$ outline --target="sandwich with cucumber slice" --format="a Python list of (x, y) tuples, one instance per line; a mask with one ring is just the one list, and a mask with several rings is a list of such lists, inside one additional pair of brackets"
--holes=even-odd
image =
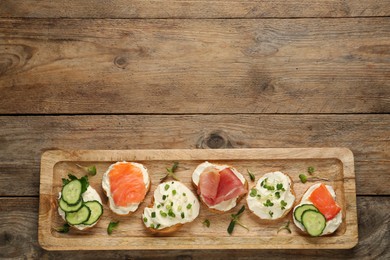
[(60, 216), (71, 226), (79, 230), (84, 230), (92, 227), (96, 225), (103, 213), (103, 208), (101, 199), (96, 190), (89, 185), (88, 176), (77, 178), (76, 176), (69, 174), (69, 179), (62, 179), (63, 185), (61, 192), (59, 193), (58, 210)]
[(312, 236), (322, 236), (331, 234), (335, 232), (342, 222), (342, 212), (341, 207), (337, 204), (335, 191), (332, 186), (321, 183), (317, 183), (310, 187), (303, 196), (300, 203), (293, 209), (293, 220), (295, 225), (302, 231)]

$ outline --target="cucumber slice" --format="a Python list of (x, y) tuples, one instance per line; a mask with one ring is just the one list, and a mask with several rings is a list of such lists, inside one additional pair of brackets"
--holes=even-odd
[(61, 198), (59, 202), (59, 205), (61, 209), (65, 212), (75, 212), (79, 210), (83, 205), (83, 200), (81, 199), (77, 204), (73, 206), (69, 205)]
[(76, 179), (74, 180), (73, 180), (67, 184), (62, 188), (62, 198), (68, 205), (73, 206), (79, 203), (80, 199), (81, 201), (82, 186), (81, 182), (77, 179)]
[(94, 200), (95, 201), (89, 201), (85, 202), (85, 206), (86, 206), (91, 210), (91, 214), (90, 216), (83, 224), (87, 225), (91, 225), (98, 221), (100, 217), (103, 213), (103, 207), (98, 201)]
[(302, 205), (296, 208), (294, 212), (294, 217), (298, 222), (302, 223), (302, 216), (303, 212), (310, 209), (311, 210), (319, 211), (318, 210), (313, 204), (302, 204)]
[(91, 211), (87, 206), (83, 205), (78, 211), (74, 212), (66, 212), (66, 214), (65, 218), (69, 225), (76, 225), (81, 224), (89, 219), (90, 215), (91, 215)]
[(323, 214), (317, 211), (308, 209), (310, 210), (308, 210), (304, 211), (302, 215), (302, 223), (308, 233), (312, 236), (320, 236), (325, 228), (326, 226), (326, 219)]

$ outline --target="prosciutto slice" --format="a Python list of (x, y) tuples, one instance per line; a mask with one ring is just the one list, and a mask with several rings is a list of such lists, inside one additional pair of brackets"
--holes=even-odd
[(241, 195), (246, 193), (246, 189), (245, 189), (243, 184), (237, 176), (233, 172), (230, 168), (226, 168), (218, 172), (214, 171), (206, 171), (201, 174), (198, 188), (198, 192), (200, 193), (204, 200), (208, 205), (213, 206), (220, 203), (237, 197)]

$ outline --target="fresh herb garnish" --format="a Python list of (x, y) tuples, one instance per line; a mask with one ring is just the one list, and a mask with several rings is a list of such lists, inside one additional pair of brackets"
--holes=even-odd
[(250, 194), (251, 197), (255, 197), (257, 194), (257, 189), (256, 188), (252, 188)]
[(272, 219), (274, 213), (271, 211), (269, 211), (269, 214)]
[(185, 213), (183, 212), (181, 212), (181, 218), (184, 219), (185, 217)]
[(147, 218), (145, 217), (144, 216), (143, 220), (146, 224), (147, 221)]
[(176, 195), (177, 191), (176, 190), (172, 190), (172, 194), (175, 195)]
[(306, 183), (307, 182), (307, 178), (306, 175), (302, 174), (299, 175), (300, 180), (302, 183)]
[(162, 198), (164, 201), (167, 197), (167, 195), (163, 195)]
[(156, 216), (156, 212), (152, 212), (151, 215), (152, 218), (155, 218)]
[(253, 173), (249, 170), (247, 168), (247, 172), (249, 176), (251, 181), (254, 182), (255, 181), (255, 177)]
[(87, 173), (92, 176), (95, 176), (97, 172), (96, 167), (95, 165), (85, 167), (78, 164), (76, 164), (76, 166), (82, 169)]
[(275, 187), (273, 186), (271, 186), (267, 184), (268, 178), (266, 178), (261, 182), (261, 186), (266, 189), (270, 191), (275, 190)]
[(169, 188), (170, 187), (169, 184), (167, 184), (164, 186), (164, 190), (167, 191)]
[(284, 210), (285, 208), (286, 205), (287, 207), (287, 203), (283, 200), (282, 199), (280, 203), (281, 205), (281, 209)]
[(155, 227), (153, 222), (150, 226), (150, 228), (154, 229)]
[(187, 209), (191, 209), (192, 208), (192, 204), (190, 202), (186, 207)]
[(166, 172), (167, 172), (165, 176), (159, 180), (161, 181), (159, 182), (162, 182), (169, 177), (171, 177), (176, 180), (179, 181), (180, 181), (175, 174), (176, 169), (178, 168), (178, 164), (179, 164), (178, 162), (174, 162), (173, 166), (170, 168), (166, 168)]
[(280, 192), (275, 192), (275, 195), (278, 200), (280, 197)]
[(168, 216), (172, 217), (176, 217), (175, 213), (171, 210), (173, 209), (169, 209), (168, 214)]
[(208, 228), (210, 227), (210, 221), (207, 219), (206, 219), (201, 223), (204, 225)]
[(283, 185), (284, 184), (280, 183), (276, 185), (277, 190), (282, 190), (283, 189)]
[(237, 224), (241, 226), (249, 231), (249, 230), (246, 226), (239, 222), (239, 218), (242, 213), (243, 213), (245, 209), (245, 205), (243, 205), (240, 210), (239, 210), (237, 214), (231, 214), (231, 217), (232, 219), (228, 227), (227, 232), (231, 235), (234, 229), (236, 223)]
[(157, 224), (155, 228), (156, 229), (158, 229), (161, 225), (162, 224)]
[(167, 213), (166, 213), (162, 211), (160, 211), (160, 215), (163, 217), (167, 217)]
[(70, 225), (67, 223), (65, 223), (62, 227), (54, 228), (57, 232), (62, 233), (68, 233), (70, 228)]
[(107, 228), (107, 232), (110, 236), (115, 228), (116, 230), (117, 225), (118, 227), (119, 221), (114, 222), (112, 221), (111, 221), (108, 226)]
[(313, 174), (315, 170), (315, 168), (311, 166), (309, 166), (307, 171), (308, 171), (309, 174)]
[(262, 204), (266, 207), (272, 207), (274, 205), (268, 198), (267, 201), (264, 203)]
[(289, 227), (290, 221), (287, 221), (287, 223), (280, 227), (277, 232), (278, 234), (281, 230), (285, 229), (290, 233), (292, 233), (290, 228)]

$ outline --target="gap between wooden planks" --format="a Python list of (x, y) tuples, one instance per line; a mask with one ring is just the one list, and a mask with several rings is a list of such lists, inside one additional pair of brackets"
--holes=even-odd
[(384, 16), (389, 15), (390, 7), (390, 0), (384, 0), (379, 1), (371, 0), (363, 1), (345, 0), (297, 0), (281, 1), (233, 0), (154, 0), (151, 1), (139, 0), (113, 0), (109, 1), (89, 0), (80, 1), (76, 0), (69, 0), (65, 1), (61, 0), (40, 1), (28, 0), (2, 0), (0, 3), (0, 17), (24, 17), (47, 18), (151, 18), (254, 18), (283, 17), (287, 18), (298, 17), (341, 17)]
[(353, 151), (355, 158), (355, 170), (358, 195), (390, 195), (386, 183), (390, 183), (389, 138), (390, 134), (388, 125), (390, 115), (129, 115), (91, 116), (0, 116), (0, 146), (3, 150), (0, 154), (0, 196), (25, 196), (38, 195), (39, 183), (39, 167), (41, 154), (48, 149), (161, 149), (206, 148), (257, 148), (280, 147), (347, 147)]

